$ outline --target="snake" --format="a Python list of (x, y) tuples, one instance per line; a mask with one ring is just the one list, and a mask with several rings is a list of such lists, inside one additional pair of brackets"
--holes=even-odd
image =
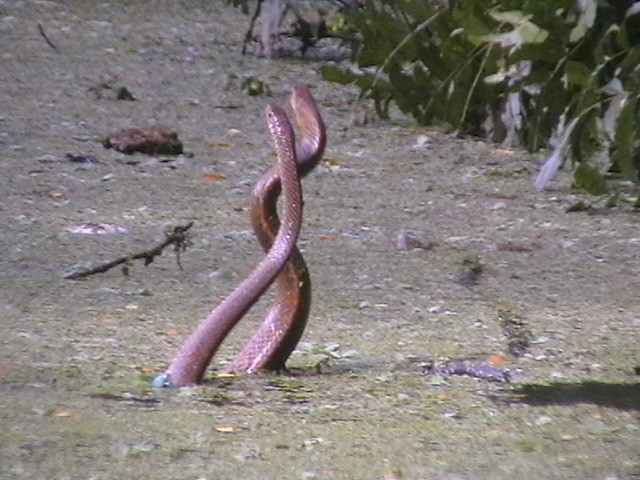
[[(187, 339), (174, 357), (166, 371), (156, 376), (152, 385), (158, 387), (179, 387), (199, 384), (214, 355), (225, 338), (275, 280), (277, 286), (276, 301), (263, 322), (233, 361), (229, 370), (234, 373), (253, 373), (259, 370), (281, 370), (303, 334), (309, 314), (311, 298), (311, 286), (308, 268), (296, 244), (302, 224), (303, 202), (300, 181), (319, 163), (326, 145), (326, 127), (308, 86), (300, 84), (293, 87), (290, 103), (300, 132), (300, 138), (297, 146), (293, 128), (285, 110), (271, 103), (266, 109), (267, 124), (276, 150), (277, 164), (260, 177), (253, 190), (250, 210), (253, 229), (266, 255), (254, 269), (198, 326)], [(277, 201), (282, 196), (282, 219), (278, 216)]]

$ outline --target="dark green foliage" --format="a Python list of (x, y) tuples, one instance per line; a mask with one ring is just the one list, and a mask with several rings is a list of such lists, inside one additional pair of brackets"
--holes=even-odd
[(595, 168), (589, 165), (585, 162), (580, 162), (577, 166), (574, 173), (574, 183), (576, 187), (584, 190), (592, 194), (597, 195), (606, 194), (608, 191), (607, 185), (604, 179)]
[[(485, 136), (497, 141), (522, 145), (531, 151), (552, 147), (555, 164), (537, 184), (543, 188), (565, 157), (586, 165), (596, 152), (603, 152), (611, 171), (619, 172), (623, 177), (638, 182), (640, 169), (640, 7), (635, 11), (631, 1), (600, 0), (500, 1), (491, 0), (451, 1), (448, 7), (430, 0), (366, 0), (363, 9), (347, 13), (348, 22), (361, 36), (361, 46), (354, 52), (355, 70), (330, 64), (321, 70), (325, 79), (341, 83), (356, 83), (363, 97), (373, 99), (379, 116), (387, 118), (390, 101), (423, 124), (443, 124), (454, 132)], [(602, 192), (602, 173), (593, 165), (580, 171), (575, 183), (593, 193)]]

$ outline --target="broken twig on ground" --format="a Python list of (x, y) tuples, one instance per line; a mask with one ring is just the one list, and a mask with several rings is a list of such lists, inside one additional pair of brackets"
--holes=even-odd
[(171, 231), (167, 232), (165, 240), (153, 248), (134, 254), (126, 255), (112, 261), (102, 264), (90, 269), (78, 271), (65, 275), (64, 279), (78, 280), (97, 273), (103, 273), (119, 265), (123, 265), (123, 273), (127, 275), (129, 266), (133, 260), (144, 259), (144, 265), (147, 266), (153, 262), (156, 256), (161, 255), (163, 251), (167, 246), (172, 245), (175, 252), (178, 266), (182, 269), (180, 261), (180, 253), (186, 250), (189, 243), (189, 237), (188, 230), (192, 227), (194, 222), (191, 222), (186, 225), (174, 227)]
[(47, 36), (41, 23), (38, 23), (38, 29), (41, 35), (44, 39), (46, 42), (52, 49), (57, 50), (57, 47), (53, 43)]

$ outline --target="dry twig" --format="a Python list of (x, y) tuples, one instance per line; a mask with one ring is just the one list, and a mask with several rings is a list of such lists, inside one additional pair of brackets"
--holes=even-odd
[(53, 43), (47, 36), (41, 23), (38, 23), (38, 29), (41, 35), (44, 39), (46, 42), (52, 49), (57, 50), (57, 47)]
[(178, 266), (182, 269), (180, 261), (180, 253), (186, 250), (189, 243), (189, 236), (188, 231), (192, 226), (194, 222), (191, 222), (186, 225), (173, 227), (173, 230), (166, 234), (166, 239), (156, 246), (141, 252), (120, 257), (115, 260), (102, 264), (90, 269), (78, 271), (65, 275), (64, 279), (78, 280), (97, 273), (103, 273), (119, 265), (123, 265), (123, 273), (127, 275), (129, 266), (133, 260), (144, 259), (145, 267), (154, 261), (155, 257), (161, 255), (163, 251), (167, 246), (172, 245), (176, 255)]

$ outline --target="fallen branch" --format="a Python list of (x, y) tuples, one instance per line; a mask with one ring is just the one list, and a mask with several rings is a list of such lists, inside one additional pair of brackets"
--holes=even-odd
[(172, 244), (175, 252), (178, 266), (182, 269), (180, 261), (180, 253), (185, 251), (189, 243), (189, 236), (188, 231), (192, 226), (194, 222), (191, 222), (186, 225), (174, 227), (170, 232), (166, 233), (166, 237), (164, 241), (152, 248), (138, 253), (126, 255), (112, 261), (102, 264), (90, 269), (73, 272), (64, 276), (65, 279), (78, 280), (97, 273), (103, 273), (119, 265), (123, 265), (123, 274), (128, 275), (128, 268), (134, 260), (144, 259), (144, 265), (147, 266), (153, 262), (156, 256), (160, 256), (165, 248)]

